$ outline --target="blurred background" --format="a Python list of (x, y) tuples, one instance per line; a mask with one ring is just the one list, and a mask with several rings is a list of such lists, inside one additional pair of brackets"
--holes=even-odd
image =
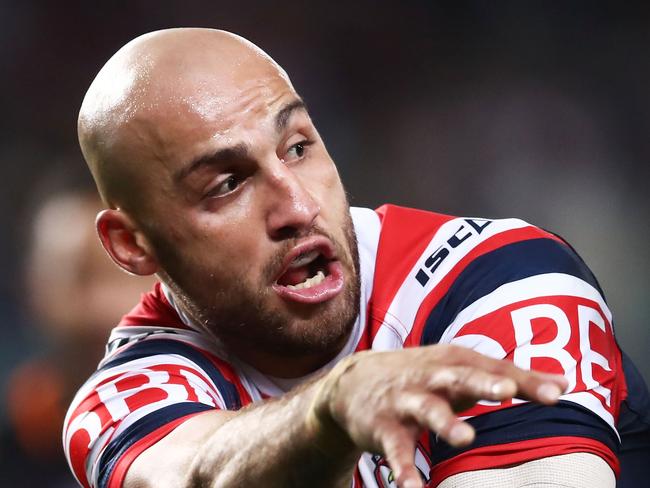
[(354, 204), (373, 207), (388, 202), (466, 216), (525, 218), (568, 239), (597, 274), (614, 314), (618, 340), (649, 381), (650, 375), (650, 212), (650, 3), (587, 1), (369, 1), (201, 1), (125, 0), (108, 2), (0, 0), (0, 107), (0, 163), (2, 167), (0, 262), (0, 393), (0, 486), (72, 487), (62, 466), (59, 433), (65, 403), (98, 361), (106, 331), (150, 283), (117, 272), (100, 251), (91, 228), (98, 206), (76, 142), (76, 115), (86, 88), (105, 61), (128, 40), (146, 31), (175, 26), (202, 26), (228, 29), (255, 41), (288, 70), (339, 167)]

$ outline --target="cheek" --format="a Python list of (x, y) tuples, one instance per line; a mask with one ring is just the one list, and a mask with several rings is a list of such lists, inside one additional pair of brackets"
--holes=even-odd
[(260, 255), (260, 247), (263, 241), (259, 238), (260, 232), (250, 214), (248, 206), (236, 203), (220, 216), (205, 216), (191, 231), (192, 238), (188, 245), (192, 247), (195, 253), (203, 258), (196, 265), (208, 265), (212, 268), (217, 267), (240, 276), (251, 273), (247, 269), (257, 267), (256, 256)]
[[(334, 164), (331, 160), (327, 159), (326, 161), (315, 162), (313, 169), (306, 177), (311, 184), (314, 194), (319, 200), (322, 207), (324, 203), (327, 207), (335, 206), (344, 206), (346, 201), (345, 193), (338, 173)], [(317, 181), (317, 186), (312, 183)]]

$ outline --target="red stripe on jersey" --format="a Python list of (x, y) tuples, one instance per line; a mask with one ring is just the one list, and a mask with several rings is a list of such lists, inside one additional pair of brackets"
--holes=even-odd
[(619, 461), (614, 453), (601, 442), (584, 437), (562, 436), (558, 437), (542, 438), (477, 448), (463, 453), (436, 465), (432, 471), (432, 477), (428, 486), (434, 487), (450, 476), (464, 472), (497, 468), (504, 468), (526, 462), (549, 457), (573, 453), (590, 453), (601, 457), (612, 469), (618, 477), (620, 470)]
[(164, 425), (150, 433), (133, 444), (120, 458), (115, 466), (107, 484), (107, 488), (121, 488), (128, 470), (133, 462), (141, 453), (166, 436), (179, 425), (196, 415), (203, 412), (197, 412), (179, 418)]
[(86, 476), (85, 463), (89, 450), (88, 446), (91, 440), (87, 431), (83, 429), (78, 429), (72, 436), (70, 441), (69, 458), (70, 465), (75, 476), (83, 486), (85, 488), (89, 488), (89, 483)]
[(360, 488), (364, 487), (362, 478), (357, 467), (354, 472), (353, 475), (352, 484), (351, 482), (352, 488)]
[[(382, 220), (382, 225), (377, 254), (374, 280), (373, 293), (369, 303), (369, 320), (377, 324), (381, 324), (390, 304), (415, 264), (427, 248), (432, 238), (442, 225), (457, 217), (390, 205), (384, 205), (376, 210)], [(367, 327), (367, 331), (374, 336), (378, 327)], [(371, 337), (366, 337), (364, 343), (368, 342), (366, 349), (370, 347)]]
[[(73, 472), (82, 485), (87, 488), (89, 487), (89, 483), (86, 477), (86, 460), (90, 450), (90, 445), (91, 439), (89, 431), (82, 425), (78, 425), (72, 433), (68, 445), (69, 461)], [(81, 415), (96, 415), (100, 426), (99, 438), (107, 429), (115, 425), (109, 411), (99, 397), (97, 392), (93, 390), (79, 405), (71, 416), (65, 426), (65, 434), (68, 434), (67, 430), (70, 429), (74, 421)], [(93, 442), (97, 442), (96, 438)]]
[(456, 264), (433, 289), (422, 302), (417, 312), (412, 330), (405, 342), (404, 346), (418, 346), (428, 317), (431, 312), (453, 284), (458, 277), (466, 268), (472, 262), (478, 257), (510, 244), (523, 241), (541, 238), (551, 239), (565, 245), (564, 241), (554, 235), (532, 226), (505, 231), (487, 239), (475, 247)]
[[(81, 414), (96, 410), (99, 406), (103, 407), (103, 404), (97, 393), (97, 385), (89, 393), (77, 406), (69, 418), (68, 425), (71, 423)], [(102, 420), (102, 426), (104, 423), (105, 419), (111, 419), (110, 415), (105, 409), (100, 412), (97, 412)], [(113, 375), (105, 380), (100, 384), (103, 384), (120, 376), (121, 375)]]
[(176, 312), (167, 300), (163, 292), (161, 283), (157, 281), (152, 290), (142, 295), (141, 300), (131, 311), (122, 318), (118, 326), (157, 326), (170, 327), (188, 330), (193, 330), (184, 324)]

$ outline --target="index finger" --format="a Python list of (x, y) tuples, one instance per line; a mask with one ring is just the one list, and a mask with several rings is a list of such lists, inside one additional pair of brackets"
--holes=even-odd
[(555, 404), (568, 387), (568, 380), (561, 375), (521, 369), (508, 360), (500, 360), (489, 357), (467, 348), (455, 346), (459, 349), (466, 349), (462, 351), (454, 351), (459, 361), (497, 376), (515, 381), (517, 391), (515, 397), (545, 404)]

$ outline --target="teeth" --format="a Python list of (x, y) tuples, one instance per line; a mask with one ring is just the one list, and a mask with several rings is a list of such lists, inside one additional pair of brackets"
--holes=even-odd
[(291, 269), (307, 265), (313, 261), (321, 254), (317, 251), (313, 251), (308, 253), (299, 255), (289, 266)]
[(308, 278), (304, 281), (295, 285), (287, 285), (287, 288), (295, 290), (305, 289), (306, 288), (310, 288), (321, 283), (326, 278), (323, 272), (319, 270), (315, 276)]

